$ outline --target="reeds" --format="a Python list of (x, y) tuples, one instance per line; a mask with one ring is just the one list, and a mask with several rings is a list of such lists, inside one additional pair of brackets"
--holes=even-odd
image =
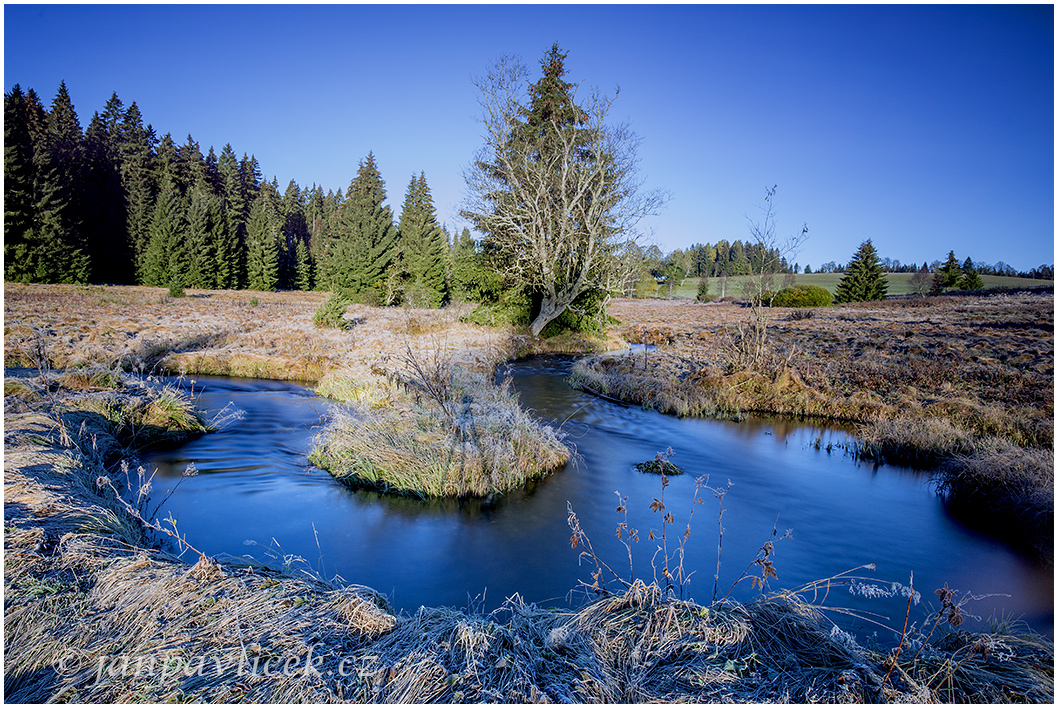
[(374, 372), (361, 372), (359, 378), (335, 375), (316, 391), (349, 401), (347, 408), (337, 408), (309, 459), (347, 484), (399, 494), (427, 497), (485, 496), (506, 493), (564, 466), (570, 455), (556, 430), (536, 420), (518, 406), (517, 398), (507, 384), (497, 386), (480, 374), (461, 368), (437, 348), (430, 354), (413, 353), (410, 347), (400, 359), (374, 366)]

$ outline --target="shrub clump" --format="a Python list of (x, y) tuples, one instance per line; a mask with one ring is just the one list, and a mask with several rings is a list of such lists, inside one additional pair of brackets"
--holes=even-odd
[(313, 316), (313, 326), (320, 328), (332, 328), (347, 330), (353, 326), (353, 322), (344, 317), (346, 311), (351, 302), (341, 290), (334, 290), (325, 302), (316, 310)]
[(799, 308), (810, 307), (821, 307), (829, 305), (833, 302), (833, 296), (829, 290), (821, 286), (813, 284), (800, 284), (781, 289), (775, 294), (771, 304), (775, 307), (795, 307)]
[(179, 274), (174, 274), (168, 284), (168, 296), (171, 298), (180, 298), (185, 297), (185, 292), (183, 280)]

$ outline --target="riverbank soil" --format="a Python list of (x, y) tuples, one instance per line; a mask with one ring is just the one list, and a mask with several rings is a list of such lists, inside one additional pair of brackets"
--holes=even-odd
[(962, 630), (958, 599), (941, 599), (941, 609), (915, 617), (895, 649), (863, 646), (835, 626), (810, 600), (835, 587), (874, 589), (855, 577), (824, 580), (803, 589), (767, 594), (746, 605), (720, 599), (708, 606), (679, 600), (655, 585), (620, 585), (576, 611), (541, 609), (516, 597), (489, 617), (447, 608), (421, 609), (413, 615), (393, 615), (382, 596), (367, 588), (310, 577), (296, 559), (285, 559), (283, 569), (217, 562), (194, 553), (194, 540), (175, 541), (176, 525), (152, 517), (156, 503), (134, 457), (137, 450), (208, 426), (189, 414), (189, 401), (156, 383), (125, 380), (120, 371), (208, 373), (311, 380), (385, 364), (405, 351), (444, 351), (470, 371), (491, 371), (494, 362), (527, 351), (520, 334), (459, 323), (459, 309), (437, 312), (350, 308), (350, 330), (317, 330), (310, 321), (324, 295), (189, 291), (189, 298), (172, 299), (160, 288), (7, 285), (5, 289), (4, 532), (4, 693), (9, 702), (331, 702), (644, 702), (733, 701), (956, 702), (1053, 701), (1053, 645), (1008, 623), (979, 633)]
[(713, 415), (735, 417), (749, 412), (820, 418), (856, 423), (863, 443), (860, 454), (936, 470), (937, 482), (952, 502), (1009, 539), (1053, 561), (1054, 293), (1022, 292), (987, 296), (908, 298), (813, 309), (763, 308), (767, 333), (758, 363), (747, 367), (744, 353), (752, 343), (756, 314), (752, 308), (734, 303), (708, 304), (670, 300), (614, 300), (609, 313), (621, 321), (615, 332), (629, 341), (656, 345), (658, 349), (628, 357), (596, 356), (578, 364), (573, 378), (590, 391), (680, 415)]

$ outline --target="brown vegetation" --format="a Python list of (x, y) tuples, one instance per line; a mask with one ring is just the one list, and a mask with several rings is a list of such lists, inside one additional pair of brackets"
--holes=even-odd
[(738, 304), (697, 304), (684, 301), (616, 300), (610, 312), (623, 322), (618, 331), (626, 340), (657, 345), (659, 349), (627, 356), (600, 355), (578, 363), (573, 380), (589, 391), (680, 415), (739, 416), (750, 412), (819, 418), (858, 423), (863, 452), (898, 463), (937, 467), (941, 491), (1004, 522), (1018, 523), (1021, 538), (1048, 558), (1053, 555), (1054, 314), (1052, 293), (1016, 293), (1003, 295), (897, 299), (814, 310), (808, 319), (789, 309), (770, 308), (765, 355), (756, 367), (744, 366), (741, 324), (750, 318)]
[[(528, 351), (531, 340), (526, 334), (464, 323), (461, 319), (473, 306), (426, 310), (350, 306), (344, 316), (349, 328), (317, 328), (311, 322), (324, 294), (295, 292), (279, 294), (189, 290), (186, 298), (170, 298), (164, 290), (141, 287), (44, 286), (13, 284), (7, 288), (5, 307), (5, 366), (48, 366), (75, 372), (132, 370), (299, 380), (316, 383), (319, 393), (349, 404), (346, 414), (335, 418), (313, 459), (347, 483), (407, 494), (430, 496), (487, 495), (506, 492), (563, 466), (570, 455), (553, 432), (520, 409), (514, 396), (492, 384), (492, 375), (497, 363)], [(410, 368), (396, 364), (412, 352), (444, 363), (447, 392), (440, 397), (423, 396), (410, 385), (430, 378), (404, 376)], [(554, 347), (569, 347), (568, 337)]]
[[(1053, 700), (1053, 648), (1039, 637), (999, 627), (980, 634), (936, 627), (945, 619), (940, 611), (927, 619), (920, 637), (934, 640), (917, 653), (867, 649), (836, 628), (810, 599), (823, 585), (765, 596), (747, 605), (725, 600), (707, 606), (670, 597), (657, 585), (635, 581), (574, 611), (538, 608), (515, 597), (490, 616), (438, 607), (395, 616), (379, 593), (353, 585), (335, 585), (306, 574), (298, 559), (284, 559), (285, 569), (223, 564), (202, 556), (191, 566), (159, 548), (159, 538), (111, 491), (122, 484), (121, 465), (107, 464), (90, 440), (79, 438), (65, 443), (51, 403), (73, 410), (87, 397), (61, 390), (58, 398), (7, 416), (5, 451), (5, 698), (12, 702), (391, 702), (519, 702), (848, 701), (1047, 702)], [(849, 586), (856, 578), (827, 579), (826, 587)]]
[[(542, 609), (515, 598), (489, 616), (439, 607), (395, 616), (380, 595), (363, 587), (330, 584), (301, 572), (296, 560), (285, 559), (286, 570), (219, 563), (203, 557), (191, 566), (170, 554), (188, 548), (157, 533), (127, 501), (141, 498), (123, 457), (168, 437), (193, 434), (204, 427), (178, 392), (121, 377), (120, 368), (210, 371), (321, 380), (320, 387), (367, 410), (421, 404), (443, 419), (459, 413), (434, 396), (426, 363), (450, 363), (466, 376), (489, 372), (497, 361), (526, 351), (526, 342), (510, 332), (463, 325), (456, 311), (438, 312), (352, 308), (349, 331), (308, 329), (321, 294), (257, 294), (260, 304), (252, 308), (245, 293), (191, 292), (188, 299), (167, 299), (162, 289), (11, 286), (5, 294), (5, 365), (64, 369), (44, 377), (9, 369), (5, 381), (5, 696), (9, 701), (146, 702), (181, 701), (241, 702), (724, 701), (1053, 701), (1053, 648), (1035, 635), (998, 628), (980, 634), (960, 631), (947, 605), (922, 624), (915, 651), (865, 649), (835, 627), (812, 600), (824, 588), (854, 582), (849, 578), (762, 597), (746, 605), (724, 600), (708, 605), (675, 599), (653, 584), (635, 581), (574, 611)], [(650, 304), (617, 303), (618, 312), (646, 305), (641, 320), (661, 338), (678, 344), (683, 336), (648, 315)], [(423, 352), (418, 373), (394, 366), (401, 354)], [(650, 352), (647, 367), (670, 356)]]

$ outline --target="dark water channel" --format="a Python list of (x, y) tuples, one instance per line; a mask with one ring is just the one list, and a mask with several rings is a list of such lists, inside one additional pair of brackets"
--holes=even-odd
[[(664, 501), (677, 520), (670, 546), (685, 529), (696, 477), (708, 475), (710, 485), (726, 487), (720, 595), (724, 595), (772, 532), (793, 529), (793, 537), (776, 542), (772, 560), (779, 577), (770, 586), (789, 589), (869, 563), (877, 566), (860, 574), (907, 585), (910, 573), (926, 604), (935, 601), (934, 590), (944, 585), (977, 595), (1004, 594), (970, 603), (974, 615), (1023, 618), (1036, 631), (1053, 635), (1053, 569), (1023, 559), (1004, 544), (970, 530), (950, 516), (921, 473), (858, 461), (845, 451), (846, 433), (766, 421), (738, 423), (676, 418), (607, 402), (567, 387), (568, 359), (539, 359), (513, 364), (509, 371), (524, 406), (562, 427), (578, 453), (576, 462), (538, 484), (492, 503), (424, 502), (350, 490), (306, 461), (329, 404), (301, 386), (279, 382), (202, 377), (194, 385), (200, 408), (214, 412), (230, 402), (246, 413), (242, 419), (174, 450), (153, 453), (143, 459), (149, 469), (157, 468), (156, 496), (173, 487), (189, 462), (200, 474), (184, 478), (159, 513), (171, 512), (189, 541), (210, 555), (250, 556), (267, 561), (270, 555), (296, 554), (326, 576), (370, 586), (388, 595), (395, 608), (412, 611), (420, 605), (495, 608), (514, 592), (539, 605), (569, 605), (569, 592), (592, 572), (569, 546), (568, 500), (601, 557), (624, 574), (628, 569), (627, 551), (616, 539), (618, 492), (628, 497), (629, 524), (641, 531), (633, 562), (636, 575), (649, 579), (656, 544), (647, 539), (648, 529), (661, 530), (661, 518), (648, 507), (661, 494), (660, 477), (633, 468), (669, 447), (686, 474), (672, 478)], [(689, 594), (703, 603), (711, 599), (717, 562), (717, 500), (706, 490), (693, 518), (684, 567), (692, 572)], [(831, 594), (827, 605), (880, 613), (902, 624), (906, 599), (866, 599), (842, 590)], [(840, 623), (888, 644), (891, 634), (856, 619)], [(746, 601), (755, 593), (744, 580), (733, 595)], [(914, 609), (912, 620), (926, 615), (925, 604)]]

